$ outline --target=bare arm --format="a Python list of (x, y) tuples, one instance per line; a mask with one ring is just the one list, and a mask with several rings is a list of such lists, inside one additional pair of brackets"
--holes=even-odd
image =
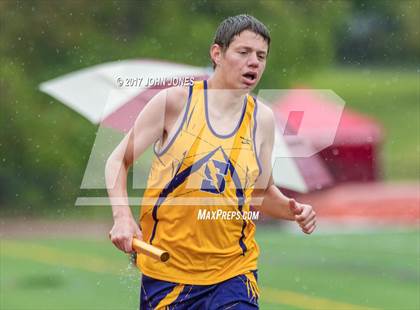
[[(259, 157), (261, 165), (262, 172), (256, 184), (253, 196), (256, 198), (260, 197), (260, 204), (255, 205), (253, 206), (265, 214), (278, 219), (284, 219), (293, 220), (293, 215), (290, 210), (289, 205), (289, 198), (283, 195), (279, 189), (274, 184), (272, 176), (271, 162), (271, 158), (274, 142), (274, 117), (270, 109), (259, 102), (260, 108), (258, 117), (257, 142), (261, 140), (261, 145), (259, 153)], [(261, 198), (263, 199), (261, 204)]]
[(132, 251), (132, 238), (136, 236), (141, 239), (142, 235), (137, 223), (134, 219), (129, 206), (127, 194), (127, 177), (129, 168), (138, 157), (142, 155), (149, 146), (162, 137), (165, 130), (165, 118), (169, 104), (166, 100), (170, 97), (178, 99), (180, 91), (176, 89), (168, 89), (160, 92), (153, 98), (150, 101), (138, 116), (133, 127), (123, 139), (110, 156), (107, 161), (105, 171), (105, 176), (108, 194), (111, 201), (114, 224), (110, 232), (110, 238), (116, 247), (127, 253)]
[(137, 118), (133, 127), (114, 150), (111, 154), (107, 161), (105, 172), (106, 182), (107, 188), (113, 211), (113, 215), (125, 214), (129, 212), (126, 188), (126, 182), (128, 170), (136, 158), (142, 154), (148, 147), (162, 135), (164, 123), (162, 117), (165, 111), (166, 90), (153, 97)]
[(272, 176), (271, 162), (271, 158), (274, 142), (275, 121), (274, 116), (271, 110), (259, 103), (264, 109), (259, 116), (258, 124), (260, 125), (258, 137), (262, 137), (262, 141), (259, 156), (262, 169), (262, 173), (256, 185), (253, 196), (257, 198), (259, 197), (263, 198), (262, 203), (254, 205), (254, 208), (269, 216), (279, 219), (283, 219), (296, 221), (301, 226), (302, 231), (309, 234), (315, 229), (315, 213), (311, 205), (297, 203), (294, 199), (290, 199), (283, 194), (274, 183)]

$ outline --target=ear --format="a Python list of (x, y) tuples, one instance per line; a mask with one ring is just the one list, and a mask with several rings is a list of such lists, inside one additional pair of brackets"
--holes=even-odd
[(222, 56), (222, 48), (217, 44), (213, 44), (210, 49), (210, 56), (213, 61), (216, 65), (217, 66), (220, 64)]

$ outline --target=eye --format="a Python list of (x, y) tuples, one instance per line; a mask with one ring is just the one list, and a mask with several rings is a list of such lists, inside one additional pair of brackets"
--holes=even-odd
[(247, 53), (246, 51), (239, 51), (239, 54), (244, 55), (248, 54)]
[(265, 60), (266, 59), (266, 55), (264, 54), (259, 54), (258, 57), (260, 60)]

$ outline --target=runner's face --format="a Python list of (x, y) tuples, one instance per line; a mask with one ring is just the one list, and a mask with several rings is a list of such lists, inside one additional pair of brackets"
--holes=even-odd
[(235, 89), (248, 89), (249, 91), (255, 88), (259, 81), (263, 73), (265, 68), (268, 49), (268, 45), (262, 36), (251, 31), (245, 30), (234, 38), (226, 51), (221, 54), (219, 66), (226, 81), (230, 88)]

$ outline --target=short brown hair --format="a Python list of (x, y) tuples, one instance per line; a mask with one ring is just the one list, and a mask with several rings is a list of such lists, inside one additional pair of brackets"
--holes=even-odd
[[(269, 48), (271, 40), (270, 34), (268, 28), (260, 21), (254, 17), (250, 15), (244, 14), (233, 16), (227, 18), (220, 23), (216, 31), (214, 39), (212, 44), (218, 44), (224, 52), (229, 46), (235, 37), (244, 31), (249, 30), (257, 34), (262, 36), (267, 43)], [(216, 65), (212, 59), (213, 65), (215, 69)]]

